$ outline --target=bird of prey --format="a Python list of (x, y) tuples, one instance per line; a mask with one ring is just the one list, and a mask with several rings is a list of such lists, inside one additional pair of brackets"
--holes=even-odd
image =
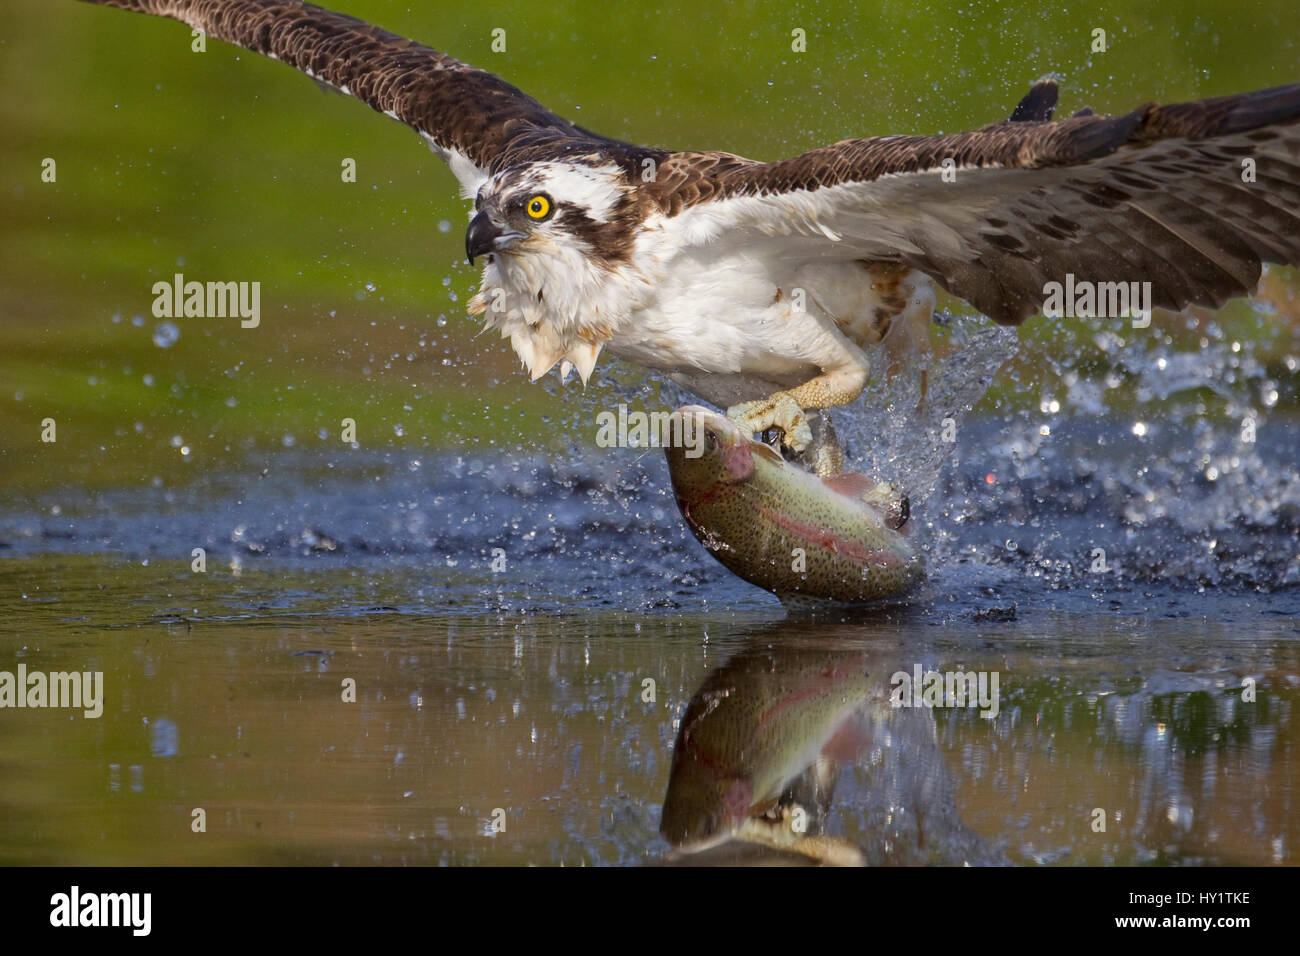
[(810, 453), (809, 412), (853, 402), (867, 384), (872, 346), (925, 341), (937, 284), (1001, 324), (1017, 324), (1042, 310), (1048, 285), (1072, 275), (1095, 283), (1150, 282), (1152, 305), (1178, 310), (1190, 304), (1216, 307), (1255, 288), (1264, 263), (1300, 262), (1300, 84), (1173, 105), (1144, 104), (1122, 115), (1079, 114), (1051, 122), (1055, 85), (1037, 85), (1011, 118), (964, 133), (848, 139), (777, 162), (759, 162), (726, 152), (648, 148), (606, 138), (563, 119), (499, 77), (356, 19), (292, 0), (93, 0), (180, 20), (206, 34), (278, 59), (414, 128), (447, 163), (475, 208), (465, 236), (468, 257), (485, 259), (482, 286), (470, 305), (507, 338), (535, 381), (557, 365), (587, 380), (602, 351), (667, 374), (753, 432), (779, 428), (789, 449)]

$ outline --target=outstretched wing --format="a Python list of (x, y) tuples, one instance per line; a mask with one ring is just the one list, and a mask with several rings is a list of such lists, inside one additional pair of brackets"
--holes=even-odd
[(449, 165), (467, 193), (472, 193), (488, 175), (518, 163), (563, 154), (579, 157), (594, 152), (631, 167), (644, 150), (591, 133), (558, 116), (498, 76), (467, 65), (447, 55), (354, 18), (293, 0), (88, 0), (92, 2), (177, 19), (208, 35), (284, 62), (418, 130)]
[(657, 181), (640, 187), (689, 242), (778, 242), (786, 254), (903, 263), (919, 270), (999, 322), (1014, 324), (1040, 312), (1047, 282), (1064, 282), (1067, 274), (1095, 282), (1151, 281), (1153, 304), (1177, 310), (1189, 304), (1217, 305), (1255, 289), (1263, 262), (1300, 264), (1300, 84), (1166, 107), (1146, 104), (1125, 115), (1106, 117), (1084, 112), (1057, 122), (1040, 121), (1055, 90), (1030, 94), (1021, 116), (965, 133), (937, 136), (895, 136), (844, 141), (788, 160), (765, 164), (722, 153), (674, 153), (659, 164)]

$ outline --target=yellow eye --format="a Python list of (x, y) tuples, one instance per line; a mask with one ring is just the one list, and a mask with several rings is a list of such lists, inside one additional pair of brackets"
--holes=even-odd
[(527, 212), (530, 217), (538, 220), (546, 218), (550, 212), (551, 206), (550, 202), (546, 196), (540, 194), (531, 198), (526, 205)]

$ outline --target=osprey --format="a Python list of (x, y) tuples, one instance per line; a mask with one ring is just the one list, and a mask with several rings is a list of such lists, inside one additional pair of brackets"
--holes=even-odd
[[(557, 365), (587, 380), (602, 351), (662, 371), (753, 432), (777, 427), (792, 451), (815, 452), (809, 412), (852, 402), (866, 386), (871, 347), (883, 341), (891, 355), (925, 341), (937, 284), (1000, 323), (1017, 324), (1042, 310), (1047, 286), (1072, 276), (1095, 283), (1150, 282), (1152, 304), (1174, 310), (1193, 304), (1216, 307), (1255, 288), (1264, 263), (1300, 262), (1300, 84), (1167, 106), (1148, 103), (1120, 116), (1079, 114), (1051, 122), (1057, 91), (1050, 81), (1035, 86), (1010, 119), (958, 134), (889, 136), (846, 140), (777, 162), (763, 163), (725, 152), (646, 148), (607, 138), (562, 119), (499, 77), (353, 18), (290, 0), (93, 0), (181, 20), (196, 30), (280, 60), (414, 128), (447, 163), (475, 207), (465, 238), (468, 257), (485, 259), (482, 287), (470, 307), (509, 340), (534, 381)], [(838, 449), (832, 449), (810, 462), (822, 473), (838, 470)]]

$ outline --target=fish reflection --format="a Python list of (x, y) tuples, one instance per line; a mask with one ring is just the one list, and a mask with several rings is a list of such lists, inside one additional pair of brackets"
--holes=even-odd
[[(711, 676), (693, 698), (679, 729), (660, 831), (672, 844), (701, 850), (735, 836), (788, 847), (819, 839), (816, 830), (833, 791), (837, 768), (821, 755), (841, 728), (851, 728), (851, 719), (873, 692), (866, 661), (860, 654), (763, 649), (741, 654)], [(821, 848), (843, 862), (861, 862), (856, 847), (832, 844)]]
[(691, 700), (679, 726), (659, 831), (674, 848), (668, 862), (853, 865), (911, 863), (1000, 863), (1006, 858), (963, 824), (957, 809), (955, 779), (943, 756), (933, 711), (891, 706), (889, 676), (896, 668), (898, 652), (847, 645), (840, 627), (809, 624), (795, 632), (786, 624), (754, 633), (746, 646), (708, 676)]
[(691, 851), (705, 850), (732, 839), (805, 853), (821, 861), (853, 865), (863, 862), (859, 849), (847, 841), (825, 836), (822, 831), (838, 773), (837, 755), (853, 759), (863, 726), (857, 718), (880, 689), (865, 654), (794, 647), (756, 647), (740, 653), (711, 675), (695, 695), (681, 721), (659, 830), (672, 845)]

